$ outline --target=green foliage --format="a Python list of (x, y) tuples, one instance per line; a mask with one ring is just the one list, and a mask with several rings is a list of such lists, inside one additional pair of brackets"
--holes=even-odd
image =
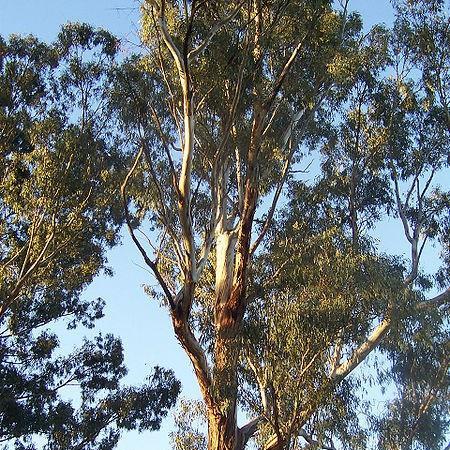
[(373, 419), (374, 425), (379, 430), (379, 447), (386, 450), (402, 448), (427, 449), (437, 449), (441, 448), (440, 444), (446, 442), (446, 431), (448, 427), (448, 417), (447, 413), (449, 381), (448, 374), (449, 333), (448, 326), (438, 314), (424, 314), (402, 324), (401, 329), (395, 330), (386, 345), (388, 351), (393, 357), (392, 371), (383, 375), (389, 380), (393, 380), (399, 392), (388, 404), (383, 416)]
[(176, 412), (174, 416), (176, 429), (172, 432), (170, 434), (172, 448), (175, 450), (207, 450), (207, 439), (203, 432), (207, 423), (207, 414), (204, 404), (200, 401), (182, 399), (179, 404)]
[[(278, 1), (238, 2), (148, 2), (143, 2), (142, 37), (149, 53), (129, 59), (115, 73), (110, 107), (131, 153), (141, 155), (130, 178), (128, 194), (133, 202), (131, 229), (150, 224), (151, 231), (161, 233), (151, 269), (160, 276), (177, 334), (195, 367), (208, 410), (210, 428), (218, 417), (233, 427), (235, 402), (253, 417), (261, 417), (255, 445), (263, 449), (332, 448), (368, 448), (375, 439), (380, 448), (441, 448), (448, 425), (448, 414), (442, 418), (446, 382), (434, 383), (449, 367), (443, 351), (448, 345), (448, 305), (425, 301), (425, 294), (439, 287), (448, 288), (448, 240), (449, 194), (436, 180), (448, 167), (448, 21), (442, 2), (397, 2), (397, 19), (392, 31), (378, 25), (363, 35), (361, 16), (338, 9), (336, 1)], [(411, 258), (385, 254), (373, 234), (386, 216), (397, 218)], [(365, 388), (373, 382), (381, 389), (397, 388), (400, 393), (373, 422), (377, 426), (371, 431), (361, 418), (361, 408), (372, 416)], [(172, 445), (176, 448), (204, 446), (183, 403)], [(418, 265), (425, 244), (430, 241), (442, 245), (444, 267), (436, 273), (425, 274)], [(373, 375), (355, 369), (377, 346)], [(263, 238), (256, 252), (244, 238), (248, 228)], [(208, 259), (198, 281), (192, 260), (199, 264), (211, 241)], [(182, 149), (189, 125), (195, 132), (194, 150)], [(232, 311), (229, 328), (220, 321), (228, 303), (242, 307)], [(236, 8), (235, 13), (208, 42), (210, 31)], [(428, 391), (438, 390), (424, 413), (419, 411)], [(303, 169), (311, 158), (315, 161), (313, 172), (305, 176)], [(192, 174), (182, 163), (192, 150)], [(273, 197), (280, 204), (276, 214), (270, 207)], [(250, 256), (242, 273), (236, 266)], [(195, 50), (203, 41), (208, 43), (200, 53)], [(231, 256), (220, 261), (217, 255), (228, 252)], [(220, 297), (233, 282), (228, 298)], [(181, 191), (187, 178), (189, 189)], [(424, 377), (425, 368), (434, 374)], [(285, 65), (294, 54), (292, 66)]]
[[(264, 412), (257, 394), (259, 387), (257, 381), (266, 386), (268, 402), (276, 406), (278, 413), (276, 419), (281, 430), (289, 430), (300, 411), (321, 405), (310, 421), (310, 431), (326, 440), (338, 439), (345, 448), (366, 448), (367, 444), (357, 414), (362, 400), (358, 395), (358, 379), (350, 379), (333, 386), (328, 380), (338, 348), (352, 348), (363, 343), (377, 317), (381, 316), (389, 303), (402, 301), (403, 289), (401, 279), (402, 267), (396, 260), (376, 255), (367, 243), (362, 243), (355, 252), (351, 235), (344, 235), (345, 228), (336, 226), (343, 220), (339, 213), (340, 208), (333, 209), (330, 203), (325, 211), (326, 198), (318, 201), (324, 195), (321, 182), (311, 189), (301, 184), (295, 187), (292, 201), (287, 204), (271, 232), (266, 251), (262, 252), (255, 264), (253, 283), (255, 287), (249, 294), (252, 299), (244, 327), (246, 358), (243, 362), (243, 390), (244, 405), (252, 414)], [(273, 431), (269, 423), (264, 434), (265, 440)], [(285, 239), (279, 240), (278, 229), (284, 229)], [(335, 218), (328, 216), (331, 209)], [(367, 248), (361, 252), (362, 244)]]
[[(355, 68), (355, 63), (347, 61), (348, 48), (355, 44), (361, 24), (356, 15), (349, 18), (345, 32), (346, 48), (335, 48), (340, 35), (342, 18), (330, 8), (328, 1), (317, 2), (300, 2), (287, 6), (283, 23), (268, 29), (262, 46), (263, 54), (261, 61), (253, 61), (248, 56), (253, 51), (245, 46), (245, 25), (247, 20), (244, 10), (220, 32), (192, 67), (189, 75), (195, 83), (196, 89), (195, 95), (201, 105), (196, 112), (196, 136), (198, 144), (194, 160), (195, 200), (192, 213), (196, 236), (200, 240), (211, 210), (209, 173), (218, 162), (216, 153), (223, 147), (231, 158), (235, 151), (245, 167), (245, 152), (251, 128), (251, 107), (255, 94), (256, 83), (261, 97), (269, 90), (285, 62), (286, 57), (302, 35), (308, 36), (297, 67), (304, 67), (303, 73), (292, 72), (289, 79), (297, 81), (285, 83), (282, 94), (289, 102), (279, 104), (279, 114), (270, 129), (264, 143), (264, 168), (262, 172), (261, 193), (270, 193), (282, 169), (284, 152), (280, 140), (292, 112), (287, 103), (295, 110), (309, 108), (317, 91), (328, 79), (334, 59), (344, 59)], [(173, 163), (175, 172), (179, 172), (181, 162), (177, 151), (183, 138), (178, 135), (180, 123), (171, 116), (180, 114), (181, 100), (176, 71), (168, 56), (168, 50), (155, 33), (154, 18), (149, 7), (150, 1), (143, 4), (142, 39), (149, 47), (149, 54), (140, 58), (133, 58), (118, 70), (113, 107), (118, 107), (119, 126), (140, 143), (145, 143), (147, 164), (151, 161), (150, 173), (134, 177), (141, 185), (135, 189), (135, 201), (138, 208), (144, 207), (156, 228), (161, 228), (161, 201), (155, 204), (156, 200), (163, 200), (166, 215), (175, 236), (180, 234), (177, 213), (177, 200), (166, 151), (174, 152)], [(238, 2), (228, 2), (224, 5), (204, 6), (198, 9), (192, 28), (189, 46), (193, 48), (206, 37), (217, 18), (226, 16)], [(166, 2), (166, 22), (175, 42), (181, 45), (181, 37), (186, 30), (180, 5), (175, 2)], [(228, 116), (239, 74), (236, 68), (242, 60), (242, 87), (237, 109), (242, 120), (237, 121), (230, 137), (227, 127)], [(267, 23), (278, 21), (277, 9), (268, 2), (264, 7)], [(235, 201), (238, 193), (230, 182), (230, 193)], [(262, 81), (255, 79), (255, 69), (258, 73), (263, 66)], [(156, 177), (160, 192), (151, 194), (155, 189), (153, 173)], [(164, 72), (159, 69), (162, 57)], [(310, 139), (315, 134), (311, 129)], [(232, 165), (239, 164), (233, 159)]]
[[(105, 106), (118, 43), (109, 33), (79, 24), (69, 24), (63, 28), (56, 43), (47, 46), (33, 37), (12, 36), (8, 41), (0, 40), (0, 150), (2, 158), (0, 172), (0, 442), (7, 442), (3, 448), (40, 448), (33, 438), (38, 435), (44, 437), (47, 449), (109, 449), (115, 447), (122, 429), (158, 429), (161, 421), (175, 401), (180, 387), (172, 372), (157, 368), (144, 385), (137, 387), (125, 387), (121, 382), (126, 373), (121, 342), (112, 336), (99, 336), (92, 342), (86, 341), (70, 355), (60, 355), (58, 336), (51, 332), (52, 325), (61, 318), (67, 318), (69, 329), (81, 324), (90, 328), (103, 314), (104, 300), (89, 301), (81, 298), (82, 291), (99, 273), (110, 274), (105, 254), (108, 249), (119, 242), (119, 230), (124, 216), (116, 200), (126, 161), (115, 141), (108, 123)], [(79, 405), (67, 400), (72, 392)]]

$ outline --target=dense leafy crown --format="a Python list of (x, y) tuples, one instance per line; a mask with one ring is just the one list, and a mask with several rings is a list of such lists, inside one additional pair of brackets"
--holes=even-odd
[[(103, 299), (88, 300), (81, 297), (83, 289), (100, 273), (110, 273), (104, 252), (118, 242), (123, 215), (115, 200), (126, 159), (115, 144), (105, 111), (110, 72), (114, 66), (119, 41), (107, 32), (78, 24), (69, 24), (62, 29), (55, 44), (47, 45), (32, 37), (11, 36), (8, 41), (0, 40), (0, 190), (0, 442), (7, 442), (3, 448), (35, 449), (35, 435), (44, 436), (47, 449), (109, 449), (114, 447), (122, 429), (156, 429), (176, 398), (180, 386), (171, 372), (158, 368), (141, 387), (125, 387), (120, 384), (126, 372), (121, 341), (111, 335), (99, 336), (68, 355), (61, 355), (58, 336), (51, 330), (57, 320), (66, 316), (69, 329), (81, 324), (90, 327), (103, 315)], [(69, 385), (78, 401), (72, 403), (65, 391)]]

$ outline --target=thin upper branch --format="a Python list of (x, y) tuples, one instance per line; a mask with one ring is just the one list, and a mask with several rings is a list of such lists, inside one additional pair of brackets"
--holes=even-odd
[(180, 51), (174, 42), (168, 30), (167, 25), (165, 21), (163, 13), (163, 9), (161, 9), (157, 22), (162, 35), (163, 39), (173, 58), (178, 70), (180, 77), (184, 79), (186, 75), (186, 70), (183, 58)]
[(131, 220), (129, 212), (127, 195), (126, 191), (128, 182), (136, 169), (144, 151), (143, 145), (137, 154), (134, 162), (127, 174), (121, 186), (121, 191), (124, 211), (128, 230), (133, 241), (140, 252), (146, 264), (150, 267), (164, 292), (164, 293), (172, 310), (175, 308), (173, 296), (159, 271), (157, 266), (150, 258), (137, 237), (131, 224)]
[(243, 0), (228, 16), (213, 25), (210, 32), (203, 42), (198, 46), (192, 50), (188, 53), (188, 60), (193, 60), (201, 54), (207, 47), (210, 43), (213, 38), (217, 33), (220, 29), (236, 17), (241, 7), (245, 4), (247, 0)]
[(280, 196), (286, 180), (295, 150), (297, 146), (297, 140), (294, 145), (291, 140), (294, 128), (305, 112), (305, 109), (303, 109), (295, 114), (287, 128), (283, 137), (282, 150), (291, 142), (291, 147), (287, 157), (285, 160), (280, 179), (275, 191), (271, 206), (268, 213), (262, 228), (257, 238), (251, 247), (250, 254), (254, 253), (263, 239), (269, 228), (275, 212), (278, 202)]
[(394, 182), (395, 194), (397, 206), (398, 213), (402, 222), (404, 230), (405, 235), (408, 241), (408, 242), (412, 244), (413, 240), (408, 222), (400, 196), (400, 190), (399, 186), (397, 173), (394, 166), (391, 161), (392, 177)]
[(267, 416), (269, 412), (269, 408), (266, 390), (267, 386), (265, 378), (261, 373), (261, 369), (259, 368), (249, 352), (246, 352), (246, 359), (248, 364), (254, 375), (257, 382), (261, 398), (261, 402), (263, 407), (263, 413)]

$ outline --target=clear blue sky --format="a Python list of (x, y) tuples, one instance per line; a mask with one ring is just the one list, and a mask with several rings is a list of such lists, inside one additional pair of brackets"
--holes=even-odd
[[(140, 258), (127, 236), (124, 236), (123, 245), (110, 252), (109, 261), (115, 272), (114, 278), (98, 278), (85, 294), (89, 298), (101, 297), (107, 300), (106, 316), (94, 331), (111, 332), (121, 337), (124, 343), (129, 374), (127, 381), (132, 384), (141, 382), (150, 369), (157, 364), (169, 368), (173, 368), (183, 385), (183, 395), (196, 398), (199, 394), (191, 369), (184, 354), (176, 342), (167, 315), (143, 293), (142, 284), (153, 282), (148, 273), (142, 267)], [(33, 34), (43, 40), (51, 41), (55, 38), (61, 24), (71, 21), (87, 22), (97, 27), (105, 27), (124, 40), (123, 50), (127, 53), (132, 52), (138, 40), (137, 33), (139, 22), (139, 2), (135, 0), (0, 0), (0, 35), (6, 36), (12, 33)], [(168, 435), (172, 426), (171, 418), (165, 421), (160, 432), (138, 434), (133, 432), (125, 435), (118, 446), (118, 450), (163, 450), (170, 449)], [(351, 8), (361, 10), (367, 26), (380, 21), (390, 22), (391, 9), (387, 0), (352, 0)], [(81, 329), (76, 333), (69, 334), (63, 341), (66, 348), (70, 348), (81, 340), (85, 330)]]

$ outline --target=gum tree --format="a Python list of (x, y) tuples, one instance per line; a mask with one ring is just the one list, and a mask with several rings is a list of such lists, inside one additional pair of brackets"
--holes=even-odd
[[(448, 133), (434, 107), (441, 108), (401, 66), (410, 56), (405, 43), (379, 26), (364, 35), (359, 15), (348, 12), (347, 2), (255, 0), (223, 3), (204, 1), (145, 1), (142, 7), (142, 39), (149, 53), (129, 60), (118, 70), (111, 104), (135, 159), (122, 184), (122, 198), (131, 237), (160, 285), (159, 295), (171, 317), (175, 335), (191, 361), (207, 412), (209, 450), (242, 450), (255, 435), (259, 447), (267, 450), (315, 447), (332, 448), (334, 438), (346, 447), (365, 445), (356, 412), (361, 403), (357, 393), (357, 378), (349, 375), (379, 346), (392, 361), (396, 358), (395, 344), (408, 334), (403, 328), (409, 319), (418, 327), (432, 316), (438, 332), (428, 338), (441, 344), (446, 341), (445, 321), (441, 316), (448, 300), (448, 290), (428, 301), (423, 294), (431, 282), (418, 271), (424, 242), (434, 238), (446, 242), (448, 195), (432, 188), (434, 174), (445, 168)], [(387, 212), (399, 216), (412, 255), (409, 263), (380, 253), (369, 233)], [(246, 425), (237, 425), (237, 407), (245, 408), (253, 418)], [(306, 183), (305, 168), (314, 156), (316, 178)], [(442, 369), (448, 361), (442, 359), (434, 366)], [(383, 80), (386, 69), (396, 74)], [(147, 223), (154, 235), (144, 234)], [(445, 276), (438, 278), (445, 290)]]

